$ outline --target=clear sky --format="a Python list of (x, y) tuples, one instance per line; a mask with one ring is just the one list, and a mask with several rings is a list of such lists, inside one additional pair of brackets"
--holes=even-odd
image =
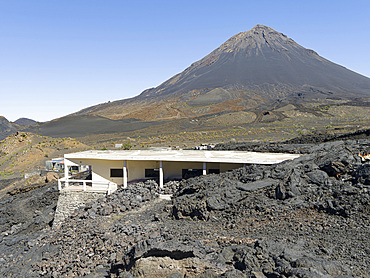
[(95, 104), (132, 97), (139, 94), (144, 90), (158, 85), (186, 68), (209, 53), (235, 34), (249, 30), (257, 24), (267, 25), (293, 39), (302, 46), (315, 50), (320, 55), (334, 62), (366, 76), (370, 77), (370, 1), (314, 0), (309, 1), (247, 0), (162, 0), (62, 0), (58, 1), (44, 0), (0, 0), (0, 114), (12, 121), (24, 116), (38, 121), (46, 121), (66, 115)]

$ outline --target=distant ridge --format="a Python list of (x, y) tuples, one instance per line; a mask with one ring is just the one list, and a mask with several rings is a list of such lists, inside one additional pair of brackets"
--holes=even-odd
[(1, 140), (5, 138), (9, 135), (16, 131), (16, 129), (5, 117), (1, 116), (0, 117), (0, 140)]
[(15, 121), (13, 122), (16, 124), (21, 125), (19, 126), (24, 126), (33, 125), (37, 123), (38, 122), (31, 119), (25, 118), (20, 118)]
[(29, 127), (35, 125), (37, 122), (33, 120), (25, 118), (21, 118), (13, 122), (8, 121), (5, 117), (1, 116), (0, 117), (0, 140), (1, 140), (12, 134), (18, 130), (19, 130), (25, 127)]

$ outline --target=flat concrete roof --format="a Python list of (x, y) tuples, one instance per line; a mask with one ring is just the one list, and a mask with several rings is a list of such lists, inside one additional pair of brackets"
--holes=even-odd
[(67, 154), (63, 157), (67, 159), (78, 160), (92, 159), (101, 160), (116, 160), (139, 161), (161, 161), (184, 162), (207, 162), (230, 163), (253, 164), (272, 164), (279, 163), (286, 160), (291, 160), (300, 156), (296, 154), (270, 153), (247, 152), (239, 151), (219, 151), (197, 150), (108, 150), (104, 151), (100, 150), (91, 150), (87, 151)]

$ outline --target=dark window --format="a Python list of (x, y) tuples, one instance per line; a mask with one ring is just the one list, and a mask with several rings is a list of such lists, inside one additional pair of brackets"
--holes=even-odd
[(148, 178), (158, 178), (159, 176), (159, 169), (145, 169), (145, 177)]
[(210, 174), (219, 174), (220, 173), (220, 169), (209, 169), (208, 172)]
[(203, 174), (203, 169), (182, 169), (182, 178), (185, 179), (193, 177), (199, 176)]
[(110, 177), (123, 177), (123, 169), (110, 169)]
[(77, 166), (71, 166), (70, 169), (72, 171), (79, 171), (79, 167)]

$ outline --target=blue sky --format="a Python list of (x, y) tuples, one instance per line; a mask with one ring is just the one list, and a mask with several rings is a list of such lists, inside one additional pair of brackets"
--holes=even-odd
[(52, 0), (0, 0), (0, 114), (12, 121), (25, 116), (42, 122), (66, 115), (95, 104), (132, 97), (139, 94), (144, 90), (158, 85), (186, 68), (192, 63), (200, 59), (237, 33), (249, 30), (257, 24), (267, 25), (293, 39), (302, 46), (315, 50), (320, 55), (334, 62), (366, 76), (370, 77), (370, 19), (369, 15), (370, 1), (315, 1), (248, 1), (230, 0), (226, 1), (190, 0), (185, 1), (135, 0)]

